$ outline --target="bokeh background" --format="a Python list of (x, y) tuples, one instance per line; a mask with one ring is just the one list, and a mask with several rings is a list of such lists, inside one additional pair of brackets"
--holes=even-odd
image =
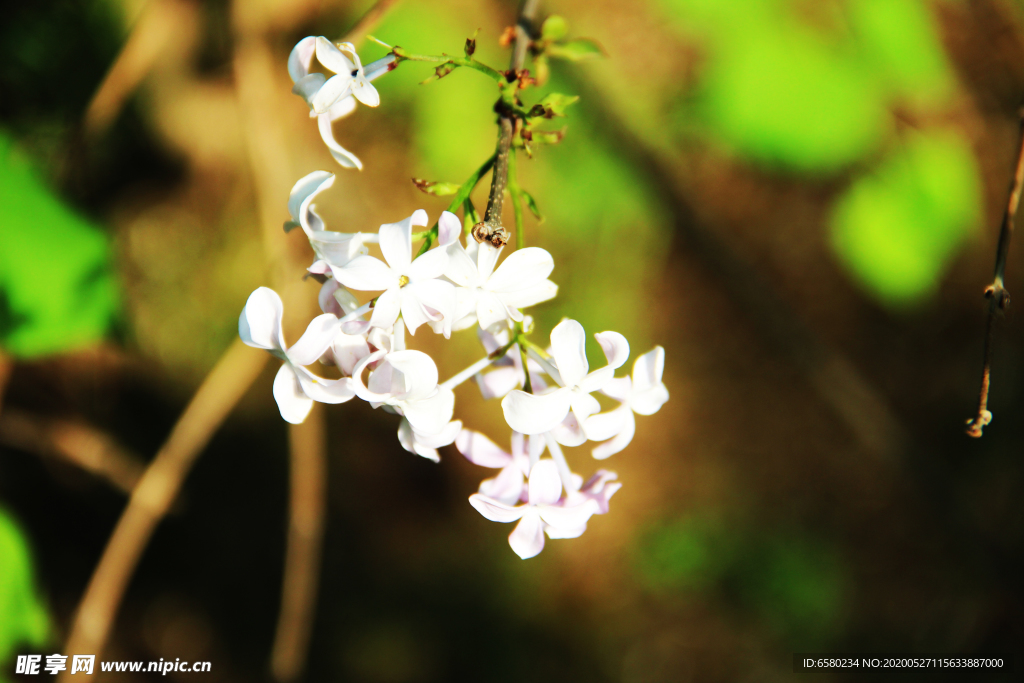
[[(521, 562), (506, 545), (509, 528), (483, 520), (465, 501), (485, 475), (448, 447), (439, 466), (401, 450), (393, 417), (359, 402), (327, 408), (328, 503), (319, 595), (305, 680), (419, 683), (438, 681), (790, 681), (794, 651), (1014, 652), (1024, 636), (1021, 587), (1024, 528), (1024, 332), (1014, 307), (997, 322), (991, 407), (995, 418), (980, 441), (964, 436), (963, 425), (976, 409), (988, 282), (1018, 143), (1018, 111), (1024, 96), (1024, 6), (1012, 0), (551, 0), (541, 10), (565, 16), (572, 34), (599, 40), (607, 58), (573, 64), (554, 62), (546, 90), (578, 94), (563, 142), (519, 163), (522, 184), (535, 197), (544, 221), (527, 216), (527, 240), (554, 253), (560, 296), (534, 312), (542, 330), (571, 315), (591, 332), (611, 328), (628, 336), (635, 355), (663, 344), (671, 400), (655, 417), (640, 417), (634, 444), (609, 462), (625, 485), (581, 539), (551, 542), (539, 558)], [(337, 183), (317, 202), (331, 229), (371, 231), (423, 207), (436, 216), (447, 200), (418, 193), (409, 177), (460, 182), (494, 149), (493, 83), (468, 70), (420, 87), (430, 66), (408, 63), (377, 83), (383, 104), (337, 123), (336, 137), (367, 164), (362, 173), (336, 167), (287, 76), (286, 54), (303, 35), (344, 36), (372, 4), (364, 0), (39, 0), (3, 3), (0, 31), (0, 679), (12, 680), (15, 653), (60, 652), (78, 601), (142, 466), (153, 457), (200, 382), (236, 337), (238, 312), (255, 286), (288, 281), (315, 307), (316, 283), (299, 279), (311, 256), (300, 232), (282, 233), (290, 184), (313, 169), (338, 171)], [(288, 437), (271, 396), (269, 365), (204, 450), (133, 577), (103, 658), (210, 660), (209, 681), (269, 681), (268, 659), (280, 603), (288, 503)], [(501, 67), (509, 59), (497, 42), (517, 8), (496, 0), (403, 0), (371, 30), (375, 37), (420, 53), (456, 53), (477, 28), (480, 58)], [(457, 372), (480, 354), (471, 332), (443, 345), (423, 333), (414, 342), (436, 353), (442, 377)], [(462, 387), (458, 417), (505, 444), (500, 411)], [(1019, 243), (1009, 252), (1008, 287), (1016, 293), (1024, 274)], [(585, 448), (569, 455), (583, 473), (596, 469)], [(298, 307), (286, 322), (300, 329), (313, 312)], [(360, 47), (366, 63), (386, 50), (368, 41)], [(857, 675), (817, 675), (815, 680), (857, 680)]]

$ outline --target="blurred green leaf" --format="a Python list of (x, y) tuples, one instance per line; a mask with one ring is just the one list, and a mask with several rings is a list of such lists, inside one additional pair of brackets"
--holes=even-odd
[(567, 23), (563, 17), (556, 15), (550, 15), (543, 23), (541, 29), (541, 39), (553, 41), (563, 39), (568, 33)]
[(582, 38), (563, 43), (556, 43), (551, 45), (547, 48), (547, 52), (550, 56), (572, 61), (580, 61), (597, 58), (605, 56), (604, 50), (597, 42), (591, 39)]
[(0, 132), (0, 243), (4, 244), (0, 252), (0, 346), (17, 356), (34, 356), (65, 351), (94, 343), (104, 336), (117, 309), (116, 287), (109, 266), (109, 251), (106, 238), (97, 228), (73, 212), (40, 182), (25, 159), (17, 154), (10, 139)]
[(881, 302), (889, 306), (902, 307), (916, 303), (933, 293), (949, 260), (976, 225), (980, 212), (979, 174), (969, 145), (957, 136), (941, 132), (912, 138), (874, 172), (857, 180), (839, 201), (831, 218), (832, 246), (843, 264), (860, 283)]
[(9, 659), (16, 648), (23, 645), (40, 646), (45, 643), (49, 632), (49, 621), (47, 613), (37, 594), (34, 583), (32, 562), (27, 542), (12, 518), (0, 507), (0, 681), (7, 680), (4, 674), (13, 670), (7, 666)]
[(952, 88), (952, 75), (933, 18), (928, 9), (920, 0), (854, 0), (848, 4), (848, 15), (865, 60), (874, 70), (893, 95), (906, 98), (920, 104), (935, 103), (948, 96)]

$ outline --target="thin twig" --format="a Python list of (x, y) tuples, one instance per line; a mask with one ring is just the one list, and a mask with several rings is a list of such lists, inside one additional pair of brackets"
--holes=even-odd
[[(146, 545), (157, 525), (169, 509), (194, 461), (217, 429), (258, 376), (268, 360), (267, 354), (249, 348), (237, 340), (222, 357), (204, 381), (175, 425), (169, 437), (139, 481), (100, 559), (78, 608), (64, 652), (68, 654), (101, 654), (125, 590)], [(59, 680), (71, 683), (70, 672), (64, 671)]]
[(400, 0), (378, 0), (374, 5), (370, 7), (350, 30), (345, 35), (341, 42), (349, 42), (358, 47), (368, 34), (380, 23)]
[[(492, 232), (503, 230), (501, 218), (504, 196), (508, 183), (508, 162), (515, 129), (515, 121), (513, 116), (503, 110), (499, 116), (499, 127), (492, 181), (488, 202), (484, 215), (484, 222)], [(515, 37), (510, 64), (510, 71), (513, 75), (523, 69), (533, 30), (533, 25), (539, 3), (539, 0), (522, 0), (515, 29)]]
[(593, 117), (613, 148), (621, 152), (625, 159), (654, 191), (672, 215), (676, 231), (684, 238), (686, 245), (718, 280), (723, 290), (756, 325), (757, 331), (803, 375), (808, 383), (842, 420), (868, 452), (885, 459), (892, 459), (904, 452), (909, 443), (908, 434), (885, 400), (843, 354), (819, 341), (761, 277), (723, 241), (697, 219), (676, 159), (670, 150), (656, 146), (642, 137), (624, 117), (617, 113), (595, 86), (572, 70), (566, 70), (562, 75), (588, 104), (587, 113)]
[(983, 355), (984, 359), (978, 411), (975, 417), (969, 420), (966, 432), (970, 437), (981, 438), (985, 426), (991, 422), (992, 415), (987, 406), (990, 384), (992, 349), (996, 317), (1010, 304), (1010, 297), (1004, 285), (1006, 263), (1024, 178), (1024, 116), (1021, 116), (1019, 137), (1020, 141), (1015, 173), (1011, 184), (1007, 206), (1003, 216), (998, 241), (993, 281), (985, 288), (984, 295), (989, 301)]
[(76, 421), (43, 417), (15, 409), (7, 409), (0, 416), (0, 442), (7, 446), (72, 463), (84, 470), (107, 481), (116, 488), (127, 494), (131, 494), (146, 466), (141, 460), (118, 445), (112, 437), (93, 427)]
[(302, 424), (289, 426), (290, 469), (290, 517), (280, 614), (271, 655), (271, 669), (275, 679), (284, 683), (298, 679), (303, 672), (315, 611), (326, 502), (326, 463), (325, 425), (322, 406), (314, 404), (313, 410)]

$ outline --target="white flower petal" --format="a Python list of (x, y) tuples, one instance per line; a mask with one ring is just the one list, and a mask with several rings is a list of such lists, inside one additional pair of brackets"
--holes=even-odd
[(462, 225), (460, 219), (454, 214), (448, 211), (443, 211), (438, 221), (438, 244), (442, 247), (447, 247), (457, 241), (461, 235), (462, 231)]
[(573, 390), (570, 395), (570, 399), (572, 410), (581, 424), (585, 424), (585, 422), (590, 416), (600, 412), (600, 405), (596, 398), (587, 393), (577, 390)]
[(440, 462), (440, 456), (436, 449), (425, 445), (419, 442), (416, 438), (416, 434), (408, 420), (403, 418), (399, 425), (398, 434), (399, 441), (403, 448), (409, 452), (419, 455), (435, 462)]
[(635, 418), (633, 418), (632, 411), (629, 411), (629, 418), (625, 425), (614, 438), (599, 445), (593, 449), (592, 454), (594, 458), (600, 460), (605, 459), (621, 451), (629, 445), (635, 433)]
[(323, 314), (313, 319), (308, 325), (306, 330), (297, 342), (287, 350), (287, 356), (289, 361), (298, 366), (305, 366), (317, 361), (331, 345), (335, 335), (340, 333), (340, 320), (332, 314)]
[(488, 520), (503, 523), (509, 523), (521, 519), (528, 508), (527, 506), (518, 506), (514, 507), (489, 498), (480, 494), (474, 494), (469, 497), (470, 504)]
[(552, 352), (564, 386), (571, 387), (578, 385), (588, 373), (589, 367), (585, 352), (586, 335), (583, 326), (575, 320), (567, 319), (559, 323), (552, 331), (550, 335)]
[(379, 231), (379, 240), (382, 253), (388, 264), (399, 273), (403, 273), (412, 261), (411, 235), (413, 226), (425, 226), (427, 221), (427, 213), (420, 208), (407, 218), (395, 223), (381, 225)]
[(513, 463), (505, 467), (494, 477), (483, 481), (479, 487), (479, 493), (507, 504), (512, 505), (521, 500), (524, 490), (525, 478), (520, 468)]
[(470, 430), (462, 430), (455, 440), (456, 447), (467, 460), (477, 465), (490, 468), (504, 468), (512, 462), (512, 456), (503, 450), (483, 434)]
[(416, 431), (427, 436), (439, 434), (452, 419), (455, 398), (451, 389), (439, 388), (436, 394), (429, 398), (404, 402), (402, 406), (403, 413)]
[(630, 352), (629, 344), (625, 337), (619, 333), (612, 331), (605, 331), (594, 335), (601, 346), (604, 352), (608, 362), (608, 367), (616, 369), (622, 366), (628, 359)]
[(517, 390), (511, 391), (502, 401), (502, 408), (506, 421), (514, 430), (529, 435), (540, 434), (551, 430), (564, 419), (570, 408), (570, 390), (560, 389), (549, 394), (535, 395)]
[(654, 349), (636, 359), (633, 368), (633, 377), (634, 387), (638, 392), (661, 384), (663, 374), (665, 353), (661, 346), (656, 346)]
[(479, 277), (476, 263), (468, 254), (460, 243), (454, 242), (447, 248), (448, 260), (443, 274), (458, 285), (464, 288), (475, 288), (479, 283)]
[(385, 263), (374, 257), (366, 255), (359, 255), (341, 267), (331, 269), (335, 276), (346, 287), (359, 291), (382, 291), (398, 286), (398, 277)]
[(395, 68), (395, 55), (390, 54), (365, 66), (364, 73), (367, 80), (372, 82)]
[(664, 384), (660, 383), (650, 388), (642, 391), (634, 391), (631, 397), (630, 404), (634, 412), (641, 415), (652, 415), (657, 412), (660, 408), (669, 398), (669, 394), (667, 389)]
[(360, 360), (370, 354), (370, 349), (365, 339), (361, 336), (346, 334), (340, 331), (334, 338), (331, 348), (337, 365), (345, 375), (351, 376), (355, 366)]
[(284, 341), (282, 331), (283, 303), (277, 293), (267, 287), (259, 287), (249, 297), (239, 319), (239, 336), (245, 344), (260, 349), (284, 351)]
[(624, 404), (611, 411), (592, 415), (584, 422), (585, 435), (592, 441), (603, 441), (609, 439), (618, 434), (626, 428), (628, 422), (634, 422), (633, 413), (628, 404)]
[(512, 292), (533, 287), (544, 281), (553, 270), (554, 263), (550, 253), (539, 247), (527, 247), (515, 251), (506, 258), (487, 280), (486, 288), (495, 292)]
[(340, 145), (336, 140), (334, 136), (331, 116), (329, 112), (318, 115), (318, 125), (322, 140), (328, 148), (335, 161), (345, 168), (351, 168), (362, 169), (362, 162), (357, 156)]
[(510, 317), (507, 308), (498, 296), (490, 291), (482, 290), (477, 292), (476, 305), (476, 312), (479, 323), (482, 328), (486, 329)]
[(477, 244), (475, 240), (471, 240), (470, 246), (476, 250), (475, 254), (479, 273), (482, 280), (488, 279), (492, 274), (496, 263), (504, 247), (495, 248), (487, 242)]
[(317, 115), (329, 114), (330, 109), (341, 99), (350, 95), (351, 91), (352, 78), (346, 73), (330, 77), (312, 97), (310, 104), (313, 112)]
[(602, 390), (610, 382), (614, 379), (614, 369), (610, 366), (605, 366), (590, 373), (580, 381), (577, 387), (580, 392), (587, 393)]
[(283, 419), (292, 424), (299, 424), (303, 422), (311, 410), (314, 401), (305, 395), (295, 373), (286, 362), (278, 371), (273, 384), (273, 393)]
[(444, 274), (449, 258), (447, 250), (439, 248), (430, 250), (416, 258), (410, 265), (404, 269), (403, 273), (409, 277), (410, 281), (414, 282), (437, 278)]
[(529, 307), (554, 298), (558, 292), (558, 286), (550, 280), (545, 280), (536, 285), (519, 291), (502, 293), (500, 297), (505, 304), (519, 309)]
[[(561, 506), (547, 505), (539, 508), (539, 514), (543, 521), (556, 529), (571, 533), (572, 530), (582, 530), (591, 516), (597, 512), (598, 507), (595, 501), (587, 499), (577, 504), (568, 506)], [(576, 537), (574, 536), (561, 536), (565, 537)]]
[(343, 74), (351, 78), (351, 72), (357, 69), (357, 65), (352, 62), (337, 46), (323, 36), (316, 37), (315, 50), (316, 56), (318, 60), (324, 67), (337, 74)]
[(302, 98), (312, 110), (314, 99), (323, 86), (326, 81), (326, 77), (322, 74), (318, 73), (314, 73), (305, 76), (293, 84), (292, 92)]
[(335, 404), (346, 402), (355, 396), (352, 380), (348, 378), (332, 379), (326, 379), (314, 375), (304, 368), (300, 367), (292, 367), (294, 372), (305, 395), (314, 400), (322, 403)]
[(352, 95), (362, 103), (370, 107), (377, 107), (380, 103), (380, 99), (379, 94), (375, 87), (364, 77), (358, 76), (352, 80), (351, 89)]
[(338, 300), (334, 298), (335, 291), (348, 291), (346, 290), (341, 290), (338, 281), (332, 277), (327, 279), (322, 285), (318, 293), (318, 303), (321, 309), (325, 313), (331, 313), (339, 317), (343, 317), (344, 313)]
[(415, 350), (405, 350), (390, 353), (385, 361), (405, 377), (406, 394), (400, 398), (411, 400), (417, 400), (425, 398), (431, 395), (438, 384), (438, 373), (436, 365), (431, 357), (423, 352)]
[(561, 423), (551, 430), (551, 434), (559, 444), (570, 447), (580, 446), (587, 441), (587, 436), (576, 417), (574, 413), (570, 411)]
[(346, 266), (359, 255), (366, 255), (365, 241), (373, 235), (362, 233), (344, 233), (322, 230), (313, 230), (309, 235), (310, 244), (319, 257), (328, 263), (332, 269)]
[(629, 402), (631, 394), (633, 393), (632, 384), (632, 380), (628, 377), (623, 377), (619, 378), (614, 378), (608, 381), (600, 390), (603, 394), (623, 403)]
[(501, 398), (522, 385), (522, 371), (515, 367), (504, 367), (489, 372), (476, 375), (476, 381), (484, 399)]
[(327, 114), (332, 122), (336, 121), (349, 115), (354, 112), (357, 107), (357, 102), (355, 98), (350, 96), (338, 100), (329, 110)]
[(288, 64), (289, 75), (295, 84), (309, 74), (310, 67), (316, 46), (316, 37), (312, 36), (307, 36), (299, 41), (294, 47), (289, 55)]
[(541, 505), (553, 505), (561, 498), (562, 490), (562, 484), (555, 460), (549, 458), (539, 460), (530, 471), (528, 487), (529, 491), (529, 503), (534, 506)]
[[(456, 288), (450, 283), (434, 279), (413, 282), (401, 290), (407, 295), (414, 297), (425, 309), (423, 313), (427, 319), (435, 321), (441, 319), (445, 320), (442, 331), (446, 339), (450, 338), (457, 302)], [(413, 328), (410, 323), (410, 333)], [(403, 301), (403, 314), (405, 309)]]
[(524, 560), (538, 555), (543, 549), (545, 540), (542, 523), (536, 512), (529, 509), (509, 536), (509, 543), (513, 550)]

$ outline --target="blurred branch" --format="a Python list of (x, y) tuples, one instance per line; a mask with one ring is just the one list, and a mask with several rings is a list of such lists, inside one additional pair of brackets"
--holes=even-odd
[(896, 457), (908, 444), (908, 434), (885, 401), (845, 356), (822, 343), (800, 322), (788, 306), (756, 272), (698, 220), (685, 190), (685, 181), (680, 175), (671, 150), (655, 146), (644, 139), (610, 106), (597, 88), (572, 70), (566, 70), (565, 74), (617, 152), (621, 153), (672, 213), (676, 229), (692, 251), (718, 279), (727, 295), (745, 312), (765, 338), (798, 369), (823, 401), (838, 415), (861, 444), (871, 453), (886, 458)]
[(379, 24), (400, 0), (378, 0), (358, 21), (345, 35), (340, 42), (349, 42), (358, 47), (369, 33)]
[[(159, 522), (168, 510), (196, 458), (217, 429), (259, 374), (268, 360), (268, 354), (247, 348), (241, 341), (235, 341), (206, 378), (173, 428), (167, 440), (143, 474), (119, 520), (96, 568), (77, 611), (64, 651), (70, 654), (90, 654), (101, 655), (123, 594), (146, 545)], [(60, 674), (60, 681), (70, 681), (70, 672)]]
[[(240, 0), (233, 4), (236, 49), (233, 66), (253, 182), (261, 220), (265, 254), (271, 269), (271, 281), (282, 291), (286, 309), (307, 312), (313, 300), (306, 295), (301, 280), (293, 274), (301, 266), (289, 257), (281, 214), (291, 186), (289, 148), (283, 136), (276, 73), (276, 62), (262, 31), (246, 15)], [(280, 611), (271, 656), (271, 670), (275, 679), (284, 682), (298, 679), (305, 665), (314, 613), (316, 591), (319, 577), (326, 492), (324, 478), (326, 468), (325, 427), (320, 406), (315, 407), (302, 425), (289, 425), (289, 454), (291, 487), (288, 536)]]
[(285, 682), (297, 680), (303, 672), (315, 611), (326, 502), (326, 451), (324, 414), (322, 405), (314, 404), (314, 408), (302, 424), (289, 426), (290, 470), (290, 516), (280, 614), (271, 655), (271, 669), (275, 680)]
[(984, 427), (992, 420), (992, 414), (987, 409), (987, 405), (990, 383), (992, 348), (996, 317), (1010, 304), (1010, 297), (1004, 285), (1004, 281), (1007, 257), (1024, 179), (1024, 114), (1020, 120), (1019, 147), (1015, 173), (1011, 183), (1007, 206), (1003, 216), (998, 241), (993, 281), (985, 288), (984, 295), (989, 300), (983, 354), (984, 358), (978, 412), (974, 418), (968, 420), (967, 435), (980, 439)]
[(183, 24), (191, 19), (193, 14), (186, 6), (185, 0), (150, 0), (133, 27), (128, 38), (87, 107), (83, 126), (86, 137), (95, 138), (103, 134), (116, 118), (128, 98), (157, 61), (167, 45), (179, 34)]
[(108, 435), (90, 426), (75, 421), (42, 417), (18, 410), (7, 409), (0, 414), (0, 442), (8, 446), (47, 457), (55, 457), (71, 463), (105, 480), (126, 494), (130, 494), (144, 471), (145, 465), (140, 459), (124, 450)]

